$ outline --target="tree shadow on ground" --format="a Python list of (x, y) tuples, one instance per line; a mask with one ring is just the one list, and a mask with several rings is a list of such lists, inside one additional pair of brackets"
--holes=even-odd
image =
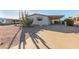
[[(23, 49), (25, 49), (25, 45), (26, 45), (26, 38), (25, 38), (25, 34), (28, 32), (26, 30), (28, 30), (24, 27), (21, 28), (21, 35), (20, 34), (19, 49), (23, 48)], [(23, 44), (22, 43), (23, 43)], [(21, 44), (22, 44), (22, 45)], [(22, 46), (23, 45), (23, 46)]]
[(28, 37), (24, 34), (28, 33), (30, 36), (32, 40), (32, 41), (38, 50), (39, 49), (41, 48), (38, 46), (39, 40), (46, 48), (50, 49), (50, 48), (47, 44), (44, 39), (43, 39), (38, 35), (36, 34), (40, 31), (43, 31), (44, 30), (57, 32), (68, 33), (79, 33), (79, 28), (78, 27), (70, 26), (66, 26), (66, 27), (63, 25), (50, 25), (46, 26), (37, 26), (29, 28), (27, 27), (22, 27), (22, 30), (20, 38), (19, 49), (21, 49), (21, 43), (23, 43), (23, 49), (25, 49), (25, 46), (26, 42), (25, 42), (27, 38), (24, 37)]
[(44, 40), (45, 39), (43, 39), (35, 33), (30, 33), (30, 36), (37, 49), (41, 49), (40, 48), (37, 44), (40, 42), (37, 40), (40, 40), (43, 45), (47, 48), (50, 49), (50, 48), (46, 43)]
[(10, 48), (12, 45), (15, 39), (19, 32), (20, 32), (21, 28), (19, 28), (19, 29), (14, 36), (11, 41), (7, 49), (11, 49)]
[[(47, 44), (44, 39), (43, 39), (38, 35), (36, 34), (40, 31), (41, 31), (45, 30), (57, 32), (68, 33), (79, 33), (79, 28), (77, 27), (68, 26), (66, 27), (63, 25), (49, 25), (47, 26), (41, 26), (27, 27), (21, 27), (17, 32), (11, 41), (8, 47), (8, 49), (11, 47), (16, 37), (20, 30), (21, 30), (21, 32), (19, 44), (19, 49), (23, 48), (24, 50), (25, 48), (25, 44), (27, 47), (26, 42), (27, 44), (26, 40), (29, 38), (27, 37), (31, 37), (32, 41), (38, 50), (39, 49), (41, 48), (38, 46), (39, 40), (46, 48), (50, 49), (50, 48)], [(20, 44), (23, 43), (23, 45)], [(28, 34), (30, 35), (25, 35)]]
[[(25, 44), (27, 47), (26, 43), (28, 43), (26, 41), (28, 37), (31, 37), (32, 41), (38, 50), (39, 49), (40, 49), (39, 45), (38, 47), (39, 39), (41, 43), (42, 41), (42, 43), (46, 48), (50, 49), (50, 48), (46, 43), (44, 40), (45, 39), (43, 39), (35, 33), (38, 33), (36, 32), (42, 31), (42, 28), (37, 26), (35, 27), (26, 28), (28, 27), (22, 27), (21, 31), (22, 29), (21, 33), (19, 45), (19, 49), (22, 49), (20, 48), (25, 49)], [(24, 34), (29, 34), (29, 36), (27, 35)], [(23, 42), (23, 46), (22, 44)]]

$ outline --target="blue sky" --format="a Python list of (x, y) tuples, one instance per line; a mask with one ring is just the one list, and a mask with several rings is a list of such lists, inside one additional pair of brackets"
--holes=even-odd
[[(73, 16), (78, 15), (79, 15), (79, 10), (31, 10), (27, 12), (30, 14), (36, 13), (39, 14), (52, 15), (65, 15), (65, 17)], [(18, 18), (19, 17), (18, 14), (19, 16), (19, 11), (17, 10), (0, 10), (0, 17), (3, 18)]]
[(17, 10), (0, 10), (0, 18), (18, 18), (18, 17), (19, 13), (18, 15), (19, 11)]

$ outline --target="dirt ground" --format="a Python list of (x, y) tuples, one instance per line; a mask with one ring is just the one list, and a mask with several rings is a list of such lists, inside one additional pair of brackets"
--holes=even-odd
[(79, 47), (79, 27), (75, 27), (67, 26), (67, 27), (63, 25), (56, 25), (42, 26), (38, 26), (26, 28), (26, 27), (21, 28), (13, 25), (8, 25), (4, 26), (0, 26), (0, 42), (4, 43), (1, 45), (0, 46), (1, 49), (78, 49)]

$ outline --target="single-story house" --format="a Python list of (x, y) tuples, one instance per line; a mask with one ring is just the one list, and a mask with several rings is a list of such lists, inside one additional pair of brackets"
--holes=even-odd
[(43, 25), (47, 25), (51, 24), (60, 23), (61, 22), (61, 18), (65, 16), (63, 15), (49, 15), (37, 14), (33, 14), (28, 17), (33, 20), (32, 26), (33, 25), (41, 25), (39, 26)]
[(73, 17), (74, 23), (74, 25), (79, 26), (79, 15)]

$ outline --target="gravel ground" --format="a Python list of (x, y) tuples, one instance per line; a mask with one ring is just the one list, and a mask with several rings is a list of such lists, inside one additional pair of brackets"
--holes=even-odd
[(70, 48), (70, 49), (75, 48), (73, 49), (78, 48), (79, 48), (79, 27), (68, 27), (70, 26), (66, 27), (62, 25), (55, 25), (43, 26), (41, 27), (39, 26), (27, 28), (23, 28), (17, 27), (13, 25), (9, 25), (5, 26), (0, 26), (0, 42), (4, 43), (1, 45), (0, 46), (1, 49), (7, 49), (5, 48), (10, 49), (8, 48), (13, 49), (18, 49), (18, 48), (22, 49), (20, 48), (24, 49), (22, 48), (26, 49), (24, 48), (29, 49), (37, 49), (35, 48), (40, 49), (51, 49), (49, 48), (55, 49), (55, 48), (59, 49)]
[[(7, 48), (11, 47), (12, 46), (16, 46), (14, 45), (18, 44), (19, 40), (19, 37), (16, 37), (19, 35), (15, 36), (19, 29), (20, 28), (13, 25), (8, 25), (6, 26), (0, 26), (0, 42), (4, 43), (2, 44), (4, 45), (0, 45), (0, 48), (5, 48), (3, 49)], [(10, 46), (11, 42), (13, 44), (11, 46)], [(12, 42), (13, 40), (13, 43)]]

